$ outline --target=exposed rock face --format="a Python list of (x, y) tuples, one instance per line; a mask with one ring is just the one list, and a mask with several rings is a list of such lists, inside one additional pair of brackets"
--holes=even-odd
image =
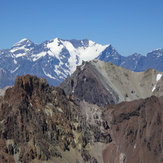
[(67, 98), (63, 90), (60, 88), (49, 87), (49, 86), (45, 79), (38, 79), (37, 77), (26, 75), (27, 76), (17, 77), (14, 87), (7, 89), (4, 97), (0, 97), (0, 162), (22, 162), (26, 163), (31, 162), (57, 162), (62, 163), (90, 162), (94, 163), (98, 162), (102, 162), (102, 150), (106, 143), (112, 142), (111, 137), (107, 132), (107, 123), (103, 127), (103, 122), (101, 119), (101, 110), (99, 107), (85, 103), (82, 103), (80, 108), (80, 102), (72, 98), (74, 97)]
[(158, 163), (163, 161), (163, 137), (162, 139), (163, 131), (163, 97), (158, 98), (153, 96), (144, 100), (140, 100), (129, 102), (125, 102), (118, 104), (114, 106), (108, 106), (106, 110), (103, 112), (104, 118), (108, 123), (110, 127), (112, 140), (113, 140), (106, 148), (103, 153), (104, 163), (142, 163), (152, 163), (156, 162)]
[(163, 94), (162, 75), (163, 73), (157, 71), (153, 69), (149, 69), (144, 72), (134, 72), (115, 65), (111, 63), (107, 63), (97, 60), (87, 62), (83, 62), (82, 66), (79, 66), (75, 72), (60, 85), (64, 90), (67, 95), (72, 94), (81, 100), (84, 100), (90, 103), (96, 104), (102, 106), (109, 104), (115, 104), (124, 101), (131, 101), (137, 99), (150, 97), (151, 95), (162, 96)]

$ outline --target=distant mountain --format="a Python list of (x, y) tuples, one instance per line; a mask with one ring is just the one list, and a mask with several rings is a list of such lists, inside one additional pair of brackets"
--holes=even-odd
[(82, 60), (87, 61), (91, 60), (99, 56), (106, 48), (111, 45), (106, 45), (104, 46), (96, 43), (90, 40), (85, 39), (83, 40), (64, 40), (57, 38), (50, 41), (46, 41), (40, 44), (36, 44), (31, 41), (27, 39), (24, 39), (17, 43), (10, 49), (4, 50), (0, 50), (0, 73), (4, 72), (3, 75), (3, 80), (0, 80), (0, 88), (10, 85), (14, 85), (13, 84), (17, 76), (26, 74), (37, 75), (38, 77), (42, 77), (46, 78), (49, 83), (53, 85), (57, 85), (61, 83), (65, 78), (75, 71), (77, 65), (80, 65), (82, 62)]
[(110, 46), (103, 51), (101, 55), (96, 58), (99, 59), (99, 60), (107, 62), (111, 62), (117, 65), (136, 72), (141, 72), (147, 70), (148, 68), (152, 68), (157, 70), (163, 72), (163, 49), (157, 49), (151, 52), (146, 55), (145, 56), (137, 53), (134, 54), (126, 57), (122, 56), (111, 46)]
[(55, 38), (55, 39), (38, 44), (34, 43), (27, 39), (23, 39), (17, 43), (10, 49), (0, 50), (0, 88), (4, 88), (4, 87), (9, 85), (13, 85), (15, 80), (17, 76), (28, 74), (34, 75), (46, 78), (50, 85), (59, 85), (66, 78), (75, 71), (77, 65), (81, 65), (82, 61), (89, 61), (95, 59), (95, 58), (106, 62), (111, 62), (119, 66), (129, 69), (133, 71), (144, 71), (149, 68), (154, 68), (160, 71), (163, 71), (163, 49), (158, 49), (151, 52), (144, 56), (136, 53), (130, 56), (126, 57), (120, 55), (110, 44), (104, 45), (99, 44), (87, 39), (81, 40), (66, 40)]
[(153, 95), (159, 96), (163, 96), (163, 76), (162, 78), (163, 73), (158, 71), (154, 69), (149, 69), (143, 72), (134, 72), (124, 68), (115, 65), (109, 62), (107, 63), (102, 61), (96, 60), (92, 60), (94, 61), (85, 62), (80, 66), (78, 66), (76, 71), (72, 75), (63, 81), (60, 86), (64, 90), (67, 95), (73, 95), (83, 101), (84, 101), (101, 106), (104, 106), (108, 104), (115, 104), (124, 101), (131, 101), (136, 99), (145, 98), (149, 97)]

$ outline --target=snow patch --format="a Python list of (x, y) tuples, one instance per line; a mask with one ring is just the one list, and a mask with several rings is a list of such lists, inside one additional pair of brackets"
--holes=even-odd
[(48, 53), (44, 52), (40, 52), (42, 53), (34, 54), (32, 55), (33, 59), (34, 62), (38, 60), (39, 58), (43, 57)]
[(80, 63), (78, 64), (81, 64), (82, 60), (87, 61), (93, 60), (94, 59), (98, 57), (101, 53), (101, 52), (105, 50), (109, 45), (107, 45), (103, 46), (99, 44), (95, 44), (89, 43), (89, 45), (92, 45), (84, 49), (83, 47), (80, 47), (77, 49), (80, 55)]
[(59, 55), (61, 52), (64, 46), (61, 44), (60, 43), (59, 39), (57, 38), (55, 39), (50, 43), (47, 44), (47, 48), (49, 48), (49, 52), (48, 50), (49, 55), (54, 56), (59, 59)]
[(30, 42), (27, 38), (25, 38), (21, 40), (12, 46), (17, 46), (21, 45), (24, 41), (27, 41), (27, 43)]
[(155, 84), (152, 90), (152, 92), (156, 89), (156, 85)]
[(71, 74), (75, 71), (77, 64), (77, 60), (76, 56), (79, 56), (79, 54), (77, 50), (78, 49), (75, 49), (73, 45), (71, 45), (73, 44), (68, 41), (62, 41), (62, 43), (66, 48), (69, 52), (70, 54), (70, 58), (68, 60), (69, 64), (70, 74)]
[(50, 74), (46, 73), (44, 69), (43, 70), (44, 74), (48, 77), (52, 79), (57, 79), (54, 77)]
[(14, 70), (9, 71), (12, 73), (16, 72), (19, 68), (21, 66), (16, 67)]
[(17, 62), (14, 58), (14, 64), (17, 64)]
[(96, 44), (96, 43), (91, 40), (89, 40), (89, 46), (92, 46)]
[(161, 79), (162, 75), (163, 74), (157, 74), (156, 81), (159, 81)]
[(152, 89), (152, 93), (156, 88), (157, 82), (161, 79), (162, 75), (163, 74), (157, 74), (156, 79), (156, 83)]
[(21, 50), (19, 51), (23, 50), (24, 52), (23, 53), (13, 54), (14, 56), (14, 57), (18, 58), (19, 57), (25, 56), (26, 55), (28, 51), (32, 50), (34, 48), (27, 49), (29, 48), (25, 48), (26, 45), (24, 45), (20, 47), (15, 47), (10, 50), (11, 53), (15, 53), (16, 51)]
[(27, 54), (25, 53), (20, 53), (14, 56), (16, 57), (16, 58), (25, 56)]

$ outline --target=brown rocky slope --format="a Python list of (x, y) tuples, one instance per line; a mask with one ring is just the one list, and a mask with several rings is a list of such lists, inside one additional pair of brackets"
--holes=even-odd
[(65, 96), (64, 91), (60, 88), (49, 87), (49, 86), (45, 79), (38, 79), (37, 77), (26, 75), (27, 76), (18, 77), (13, 88), (7, 88), (5, 95), (0, 97), (0, 162), (21, 162), (25, 163), (32, 162), (78, 163), (132, 163), (159, 163), (163, 162), (163, 130), (163, 97), (157, 97), (153, 96), (146, 99), (137, 100), (130, 102), (125, 102), (115, 105), (109, 105), (103, 108), (98, 107), (98, 106), (79, 101), (73, 96)]
[(123, 102), (114, 106), (108, 106), (103, 113), (103, 117), (108, 123), (110, 127), (112, 140), (114, 140), (110, 144), (109, 143), (104, 151), (103, 150), (104, 163), (159, 163), (163, 162), (163, 97), (158, 98), (153, 96), (144, 100), (138, 100), (130, 102)]
[(80, 107), (80, 102), (74, 100), (65, 96), (64, 91), (60, 88), (49, 87), (48, 83), (43, 79), (38, 79), (37, 77), (26, 75), (27, 76), (17, 77), (14, 87), (7, 89), (4, 97), (0, 97), (0, 162), (51, 162), (61, 163), (89, 162), (95, 163), (102, 162), (102, 150), (106, 143), (111, 142), (110, 134), (106, 132), (100, 119), (99, 120), (101, 114), (100, 109), (96, 106), (88, 105), (84, 102)]

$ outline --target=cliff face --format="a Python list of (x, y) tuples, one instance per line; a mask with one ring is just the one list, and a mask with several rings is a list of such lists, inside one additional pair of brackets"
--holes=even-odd
[(162, 138), (163, 132), (163, 98), (158, 98), (153, 96), (149, 98), (144, 100), (138, 100), (130, 102), (124, 102), (117, 105), (111, 107), (107, 107), (107, 108), (103, 114), (105, 119), (110, 126), (111, 130), (112, 142), (106, 148), (103, 153), (104, 163), (142, 163), (152, 163), (156, 162), (158, 163), (163, 161), (163, 136)]
[[(66, 97), (63, 90), (60, 88), (49, 87), (45, 79), (39, 79), (36, 77), (25, 75), (27, 76), (17, 77), (14, 87), (7, 89), (6, 93), (0, 100), (0, 150), (0, 162), (32, 162), (36, 161), (59, 162), (74, 162), (78, 161), (83, 162), (102, 162), (102, 147), (101, 150), (96, 147), (98, 143), (102, 146), (111, 141), (110, 135), (106, 135), (100, 128), (101, 119), (100, 118), (101, 113), (99, 107), (83, 103), (80, 107), (80, 102)], [(86, 121), (89, 119), (90, 122)]]
[[(40, 79), (26, 75), (28, 76), (18, 77), (13, 88), (9, 88), (6, 92), (4, 99), (2, 99), (0, 110), (0, 118), (1, 124), (0, 137), (3, 144), (3, 148), (1, 148), (1, 157), (2, 161), (6, 160), (10, 160), (12, 162), (28, 162), (35, 159), (42, 160), (48, 160), (51, 156), (62, 157), (58, 149), (57, 151), (58, 142), (60, 142), (60, 146), (65, 150), (69, 148), (69, 145), (73, 144), (73, 140), (71, 126), (69, 119), (75, 120), (74, 115), (68, 113), (72, 113), (74, 112), (69, 110), (74, 108), (69, 106), (71, 105), (66, 98), (63, 91), (60, 89), (56, 89), (49, 87), (47, 83), (44, 79)], [(63, 137), (66, 135), (67, 139)]]

